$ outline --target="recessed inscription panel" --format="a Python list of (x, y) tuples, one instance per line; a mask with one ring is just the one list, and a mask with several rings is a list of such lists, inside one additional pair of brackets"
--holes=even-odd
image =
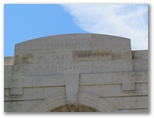
[(112, 57), (111, 53), (112, 55), (111, 51), (74, 51), (73, 54), (73, 61), (87, 61), (98, 60), (111, 59)]
[(60, 64), (60, 63), (44, 64), (39, 64), (41, 65), (35, 64), (22, 64), (22, 68), (23, 67), (21, 71), (18, 73), (16, 73), (14, 77), (15, 79), (19, 77), (17, 76), (24, 76), (39, 75), (43, 76), (44, 75), (59, 74), (65, 74), (80, 73), (91, 73), (91, 62), (81, 62), (73, 63), (69, 62), (71, 63), (66, 63)]
[(71, 63), (59, 64), (53, 64), (52, 69), (52, 73), (58, 74), (59, 73), (69, 74), (76, 73), (88, 73), (86, 72), (90, 73), (91, 71), (91, 62), (81, 62), (73, 63), (69, 62)]
[(127, 50), (115, 50), (117, 51), (112, 50), (112, 58), (113, 60), (120, 59), (132, 59), (132, 52)]
[(57, 63), (55, 62), (60, 63), (68, 62), (72, 61), (72, 52), (53, 53), (48, 51), (49, 52), (43, 52), (27, 53), (23, 53), (22, 55), (22, 53), (15, 56), (15, 64), (46, 64)]
[(89, 42), (85, 41), (86, 42), (79, 41), (75, 41), (77, 42), (68, 42), (60, 43), (62, 42), (56, 43), (51, 43), (47, 44), (47, 49), (50, 50), (61, 50), (62, 51), (71, 50), (75, 49), (73, 50), (79, 50), (83, 48), (83, 49), (87, 49), (85, 48), (90, 49), (93, 47), (96, 47), (97, 46), (97, 42), (91, 43), (93, 42), (87, 41)]
[(46, 64), (57, 63), (55, 62), (59, 63), (63, 63), (72, 61), (72, 53), (70, 52), (64, 52), (62, 53), (37, 53), (34, 57), (34, 63), (39, 64)]

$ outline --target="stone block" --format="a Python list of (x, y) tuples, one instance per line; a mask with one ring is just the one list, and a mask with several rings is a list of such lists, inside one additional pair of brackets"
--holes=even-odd
[(130, 109), (127, 109), (123, 110), (119, 110), (120, 113), (131, 113), (133, 111)]
[(53, 96), (60, 93), (64, 93), (62, 94), (66, 93), (66, 90), (64, 86), (55, 86), (53, 87), (49, 87), (45, 88), (45, 98), (47, 98), (53, 95)]
[(131, 82), (132, 83), (128, 82), (124, 82), (123, 84), (122, 82), (122, 90), (124, 91), (128, 91), (135, 92), (136, 87), (135, 89), (135, 83)]
[[(26, 65), (22, 65), (18, 64), (20, 65), (14, 65), (13, 68), (12, 72), (13, 76), (12, 79), (15, 80), (23, 78), (26, 74), (28, 70), (31, 70), (27, 68), (26, 69)], [(28, 68), (28, 65), (27, 66)]]
[(21, 52), (35, 51), (33, 52), (38, 51), (50, 50), (49, 46), (48, 45), (53, 43), (53, 36), (47, 36), (49, 37), (36, 38), (38, 39), (29, 40), (25, 42), (17, 44), (16, 43), (15, 50), (15, 55)]
[(29, 64), (31, 65), (23, 65), (24, 67), (24, 71), (23, 71), (25, 76), (46, 76), (47, 74), (47, 76), (52, 74), (52, 68), (53, 70), (52, 64), (42, 64), (38, 65), (34, 64)]
[(4, 65), (13, 65), (14, 63), (14, 57), (4, 57)]
[(105, 100), (109, 102), (118, 109), (123, 109), (123, 98), (121, 97), (112, 97), (108, 98), (104, 98)]
[(137, 51), (132, 51), (133, 60), (134, 59), (148, 59), (149, 57), (149, 55), (148, 52), (149, 54), (148, 50), (141, 50)]
[(121, 72), (128, 71), (132, 71), (132, 60), (106, 60), (98, 62), (94, 62), (90, 63), (92, 64), (92, 72), (96, 73), (96, 72), (100, 73), (98, 72)]
[[(14, 93), (12, 97), (5, 97), (5, 100), (8, 101), (13, 101), (28, 100), (40, 100), (45, 99), (45, 88), (24, 88), (22, 92), (23, 92), (22, 96), (20, 94), (19, 96), (19, 97), (14, 95)], [(21, 92), (20, 90), (19, 92), (20, 88), (19, 87), (19, 90), (17, 91), (18, 90), (14, 91), (16, 90), (14, 89), (13, 93), (15, 91), (17, 93), (17, 95), (22, 93)], [(10, 94), (11, 96), (11, 91)]]
[(136, 83), (144, 83), (149, 81), (149, 75), (148, 71), (142, 71), (138, 72), (134, 72), (134, 76)]
[(110, 98), (112, 97), (108, 98), (103, 98), (108, 101), (119, 109), (122, 110), (126, 110), (126, 109), (130, 110), (135, 109), (147, 109), (148, 107), (148, 97), (146, 96), (142, 96), (134, 97), (136, 96), (132, 97), (134, 96), (130, 97), (114, 97)]
[(16, 88), (18, 87), (14, 88), (11, 88), (10, 91), (10, 96), (13, 97), (21, 97), (23, 94), (23, 88), (18, 88), (20, 87)]
[(142, 95), (141, 86), (141, 84), (136, 84), (136, 91), (134, 92), (124, 91), (126, 92), (122, 91), (121, 86), (121, 84), (114, 84), (116, 85), (110, 84), (112, 85), (95, 85), (95, 86), (93, 85), (89, 86), (91, 85), (85, 86), (80, 86), (79, 89), (80, 92), (84, 92), (94, 94), (99, 96), (103, 98), (104, 97), (112, 97), (117, 96), (115, 97), (122, 96), (133, 96)]
[(24, 100), (28, 100), (29, 98), (29, 100), (34, 99), (39, 100), (40, 99), (44, 99), (45, 97), (45, 88), (24, 88), (24, 92), (23, 97)]
[(132, 52), (129, 50), (112, 50), (112, 55), (111, 53), (112, 57), (113, 60), (122, 59), (130, 59), (131, 61), (132, 57)]
[(149, 84), (147, 83), (143, 83), (141, 84), (142, 88), (142, 95), (149, 95)]
[(131, 73), (127, 72), (129, 73), (122, 73), (124, 74), (122, 80), (122, 90), (125, 91), (131, 91), (135, 92), (135, 88), (136, 90), (135, 85), (135, 78), (132, 77), (132, 73), (130, 72)]
[(75, 104), (77, 104), (78, 93), (79, 79), (79, 74), (73, 74), (67, 75), (69, 74), (65, 75), (64, 74), (65, 82), (66, 93), (67, 103), (68, 105)]
[(22, 107), (23, 111), (21, 112), (25, 112), (26, 111), (27, 112), (34, 106), (39, 103), (41, 103), (41, 100), (34, 100), (36, 101), (33, 100), (31, 101), (22, 101)]
[(36, 76), (31, 76), (33, 83), (33, 85), (31, 86), (36, 87), (44, 87), (59, 86), (64, 86), (65, 85), (64, 76), (62, 75), (52, 75), (50, 76), (38, 76), (40, 77)]
[(10, 84), (11, 78), (4, 78), (4, 88), (10, 88)]
[(10, 86), (10, 82), (12, 78), (12, 66), (8, 65), (6, 66), (4, 66), (4, 88), (9, 88)]
[(124, 97), (123, 99), (124, 105), (124, 109), (140, 108), (148, 108), (149, 104), (148, 101), (149, 101), (147, 96), (141, 96), (139, 97)]
[(22, 112), (23, 111), (22, 106), (22, 102), (5, 102), (5, 107), (4, 112)]
[(95, 85), (108, 84), (112, 84), (112, 73), (99, 73), (97, 74), (81, 74), (80, 77), (80, 85), (83, 85), (81, 86), (86, 85)]
[(144, 114), (145, 113), (149, 113), (149, 110), (147, 109), (132, 109), (132, 111), (131, 109), (132, 113), (139, 113)]
[(49, 107), (48, 106), (47, 103), (43, 100), (38, 104), (40, 105), (37, 104), (32, 107), (30, 107), (32, 108), (27, 111), (37, 112), (40, 112), (45, 109)]
[(21, 76), (21, 79), (20, 77), (17, 79), (13, 79), (12, 78), (11, 83), (10, 87), (32, 87), (32, 79), (29, 79), (29, 78), (25, 76)]
[(33, 108), (33, 104), (34, 106), (37, 102), (41, 102), (37, 100), (35, 101), (25, 101), (11, 102), (7, 102), (3, 103), (5, 104), (4, 108), (4, 112), (27, 112), (32, 106)]
[(134, 59), (133, 62), (133, 71), (148, 71), (149, 66), (148, 65), (148, 59)]
[(51, 43), (50, 46), (53, 50), (54, 52), (65, 51), (74, 51), (87, 50), (91, 50), (93, 46), (94, 48), (96, 45), (96, 44), (91, 42), (91, 35), (87, 34), (81, 34), (83, 35), (77, 34), (71, 34), (69, 35), (59, 35), (54, 37), (54, 41), (52, 45)]
[(121, 83), (126, 79), (127, 81), (126, 77), (128, 77), (133, 79), (135, 79), (131, 81), (134, 81), (136, 83), (141, 83), (148, 82), (148, 72), (146, 71), (142, 71), (138, 72), (120, 72), (112, 73), (112, 78), (113, 84), (116, 84)]
[(4, 100), (8, 98), (9, 96), (10, 98), (10, 89), (9, 88), (5, 88), (4, 91)]
[(130, 40), (125, 38), (113, 36), (105, 35), (91, 34), (91, 37), (92, 43), (96, 43), (97, 46), (93, 47), (92, 50), (102, 50), (106, 49), (107, 51), (107, 49), (111, 50), (109, 49), (116, 50), (131, 50), (130, 41)]

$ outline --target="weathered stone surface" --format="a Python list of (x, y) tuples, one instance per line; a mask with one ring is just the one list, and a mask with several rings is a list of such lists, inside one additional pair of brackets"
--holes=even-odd
[(132, 55), (133, 59), (148, 59), (149, 57), (149, 56), (148, 52), (149, 54), (148, 50), (141, 50), (137, 51), (132, 51)]
[(70, 107), (70, 105), (75, 105), (76, 107), (77, 103), (78, 95), (79, 81), (79, 74), (72, 74), (70, 75), (66, 75), (64, 76), (65, 80), (66, 95), (67, 99), (67, 103)]
[[(23, 88), (25, 89), (17, 88), (13, 88), (12, 91), (13, 95), (12, 97), (8, 96), (5, 97), (5, 101), (9, 101), (24, 100), (40, 100), (45, 98), (45, 88)], [(11, 93), (10, 91), (10, 95), (12, 95)]]
[(148, 60), (146, 59), (137, 59), (133, 60), (133, 70), (136, 71), (143, 71), (148, 70), (149, 66), (148, 65)]
[(123, 98), (124, 105), (124, 109), (133, 108), (148, 108), (149, 107), (148, 102), (149, 101), (147, 96), (142, 96), (144, 97), (129, 97)]
[(136, 88), (135, 92), (131, 92), (127, 91), (129, 92), (126, 91), (126, 92), (122, 90), (121, 84), (114, 84), (116, 85), (111, 84), (109, 85), (94, 85), (96, 86), (92, 85), (90, 86), (91, 85), (87, 86), (81, 86), (79, 87), (79, 91), (81, 92), (92, 93), (90, 94), (94, 93), (94, 94), (99, 96), (102, 97), (107, 97), (122, 96), (133, 96), (142, 95), (142, 91), (141, 84), (136, 84)]
[(4, 57), (4, 65), (13, 65), (14, 63), (14, 57)]
[(148, 97), (146, 96), (147, 97), (143, 96), (142, 97), (140, 96), (136, 97), (119, 97), (113, 98), (115, 97), (111, 98), (105, 98), (106, 100), (110, 102), (119, 109), (139, 109), (137, 108), (147, 109), (148, 107)]
[(4, 112), (23, 112), (27, 111), (34, 112), (59, 112), (57, 111), (72, 112), (88, 111), (92, 112), (96, 111), (105, 112), (125, 112), (129, 113), (138, 112), (146, 112), (149, 108), (149, 102), (148, 95), (149, 97), (148, 62), (148, 51), (131, 51), (130, 39), (120, 37), (96, 34), (68, 34), (64, 35), (61, 35), (45, 37), (27, 41), (16, 45), (14, 57), (4, 58), (4, 99), (5, 103)]
[(10, 96), (13, 97), (21, 97), (23, 94), (23, 88), (18, 88), (20, 87), (16, 88), (18, 87), (14, 87), (10, 89)]
[(5, 103), (4, 108), (4, 112), (25, 112), (29, 110), (29, 108), (30, 108), (37, 103), (41, 101), (35, 100), (37, 101), (25, 101), (11, 102), (5, 102), (4, 105)]
[(98, 72), (121, 72), (128, 71), (132, 71), (132, 60), (103, 60), (105, 61), (93, 62), (92, 63), (92, 72), (96, 73), (96, 72), (100, 73)]
[(125, 38), (117, 37), (113, 36), (105, 35), (92, 34), (91, 36), (92, 42), (97, 44), (97, 46), (92, 48), (94, 50), (98, 50), (98, 49), (100, 50), (107, 49), (111, 50), (109, 49), (116, 50), (131, 50), (130, 44), (130, 40)]
[(64, 89), (67, 89), (63, 86), (52, 86), (54, 87), (49, 87), (45, 88), (45, 98), (47, 98), (53, 95), (57, 95), (55, 94), (59, 93), (57, 94), (64, 93), (66, 94), (66, 90)]
[(141, 84), (142, 88), (142, 95), (149, 95), (149, 87), (148, 83), (143, 83)]
[(12, 69), (13, 67), (9, 65), (10, 66), (6, 65), (8, 66), (4, 66), (4, 88), (9, 88), (10, 86), (10, 82), (13, 76), (12, 75)]

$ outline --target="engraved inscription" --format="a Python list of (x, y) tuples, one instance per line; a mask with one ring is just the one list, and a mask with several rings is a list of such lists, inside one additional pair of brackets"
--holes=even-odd
[(35, 56), (35, 63), (39, 63), (37, 64), (42, 63), (44, 64), (45, 63), (51, 63), (57, 61), (63, 61), (61, 62), (68, 60), (69, 58), (69, 54), (58, 54), (51, 53), (47, 54), (39, 54)]
[(75, 49), (86, 48), (90, 48), (97, 47), (97, 43), (95, 42), (86, 42), (76, 41), (78, 42), (70, 43), (59, 43), (55, 44), (57, 43), (48, 44), (47, 47), (47, 48), (51, 50), (56, 49)]
[(66, 65), (67, 66), (64, 65), (62, 66), (56, 66), (55, 71), (57, 72), (61, 72), (74, 71), (86, 71), (90, 69), (90, 66), (88, 65), (72, 65), (68, 66)]
[(110, 59), (111, 59), (111, 51), (74, 51), (73, 54), (73, 60), (78, 61), (82, 61), (95, 60)]

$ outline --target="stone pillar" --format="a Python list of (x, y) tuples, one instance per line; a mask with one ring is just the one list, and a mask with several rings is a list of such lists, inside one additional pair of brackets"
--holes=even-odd
[(75, 112), (77, 110), (77, 106), (78, 96), (79, 80), (79, 74), (66, 74), (68, 75), (64, 75), (65, 81), (66, 95), (67, 103), (70, 110), (70, 111), (74, 111), (75, 108)]

